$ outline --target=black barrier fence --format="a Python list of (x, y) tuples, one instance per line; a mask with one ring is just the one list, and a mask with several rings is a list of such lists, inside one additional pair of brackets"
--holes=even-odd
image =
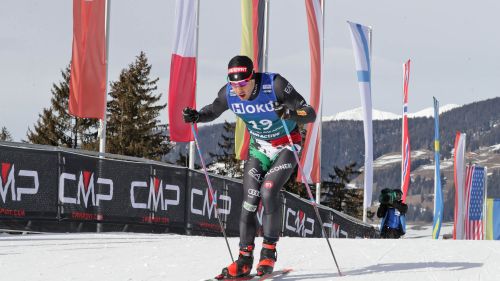
[[(43, 221), (53, 223), (84, 222), (108, 225), (124, 225), (161, 226), (167, 231), (174, 229), (179, 233), (209, 235), (221, 235), (220, 226), (215, 213), (215, 201), (224, 227), (229, 236), (239, 236), (239, 220), (243, 198), (241, 181), (215, 175), (209, 175), (215, 192), (214, 199), (210, 196), (204, 173), (159, 162), (107, 154), (101, 159), (96, 153), (45, 146), (0, 142), (0, 221), (12, 220), (21, 221)], [(287, 192), (282, 191), (282, 236), (321, 237), (322, 232), (311, 203)], [(372, 226), (323, 206), (318, 206), (328, 236), (337, 238), (346, 237), (377, 237), (378, 233)], [(262, 225), (263, 207), (259, 206), (256, 215), (258, 223)], [(260, 226), (257, 233), (263, 233)]]

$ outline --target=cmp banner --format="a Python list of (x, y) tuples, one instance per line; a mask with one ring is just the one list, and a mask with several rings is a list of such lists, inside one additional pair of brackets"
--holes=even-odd
[(66, 153), (62, 153), (62, 159), (64, 166), (59, 177), (59, 201), (61, 205), (61, 218), (66, 219), (114, 222), (163, 224), (179, 227), (184, 225), (185, 180), (186, 174), (185, 169), (140, 163), (127, 162), (123, 161), (102, 159)]
[(207, 183), (203, 173), (194, 171), (188, 171), (188, 186), (187, 190), (189, 195), (187, 222), (187, 228), (194, 232), (202, 232), (207, 233), (211, 232), (220, 233), (221, 229), (217, 218), (216, 207), (222, 223), (228, 235), (238, 235), (239, 231), (239, 220), (241, 212), (242, 192), (241, 183), (233, 182), (230, 180), (215, 176), (210, 176), (215, 198), (211, 198)]
[(58, 156), (56, 153), (38, 150), (22, 150), (15, 148), (2, 146), (0, 150), (0, 163), (1, 167), (0, 180), (0, 217), (7, 218), (22, 218), (29, 219), (33, 218), (52, 219), (57, 219), (57, 196)]
[[(298, 197), (297, 195), (286, 192), (283, 192), (284, 196), (284, 217), (283, 236), (300, 237), (322, 237), (323, 234), (318, 222), (313, 208), (309, 201)], [(375, 229), (371, 226), (348, 216), (335, 211), (326, 207), (318, 206), (320, 215), (323, 222), (323, 226), (328, 237), (335, 238), (371, 238), (377, 235)]]
[[(102, 159), (93, 155), (87, 155), (59, 148), (22, 144), (6, 145), (0, 142), (0, 218), (23, 220), (40, 219), (58, 221), (154, 225), (164, 226), (166, 231), (174, 228), (188, 234), (221, 235), (221, 227), (216, 216), (216, 208), (228, 236), (238, 236), (243, 193), (241, 181), (214, 175), (209, 176), (215, 191), (214, 198), (209, 195), (206, 179), (203, 173), (184, 168), (136, 158), (116, 159), (119, 157)], [(322, 231), (316, 219), (314, 210), (309, 202), (287, 192), (282, 192), (282, 235), (300, 237), (322, 237)], [(319, 206), (319, 211), (323, 221), (327, 236), (336, 238), (347, 237), (374, 237), (378, 234), (374, 228), (350, 217), (325, 207)], [(257, 235), (262, 235), (263, 207), (259, 206), (256, 213), (258, 226)]]
[(113, 222), (141, 222), (150, 215), (147, 207), (150, 184), (151, 170), (150, 165), (105, 159), (62, 152), (61, 157), (63, 163), (59, 177), (59, 198), (61, 219)]
[(317, 221), (313, 207), (309, 204), (303, 204), (307, 201), (289, 193), (284, 193), (283, 216), (283, 236), (298, 237), (321, 237), (322, 233), (318, 222)]
[(150, 216), (146, 222), (157, 224), (164, 224), (176, 227), (185, 227), (185, 222), (187, 195), (186, 191), (187, 189), (186, 185), (187, 169), (178, 167), (169, 167), (157, 165), (153, 165), (153, 178), (154, 194), (152, 189), (149, 191), (148, 202), (154, 202), (149, 206)]

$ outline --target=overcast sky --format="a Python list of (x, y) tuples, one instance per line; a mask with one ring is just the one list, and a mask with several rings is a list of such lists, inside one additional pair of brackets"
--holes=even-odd
[[(498, 33), (500, 4), (498, 0), (457, 1), (445, 0), (436, 1), (426, 0), (327, 0), (325, 14), (325, 51), (324, 116), (361, 106), (351, 43), (347, 20), (373, 26), (372, 97), (374, 109), (400, 113), (402, 96), (402, 65), (408, 58), (412, 59), (409, 93), (409, 111), (414, 112), (432, 106), (432, 97), (436, 96), (442, 104), (463, 104), (498, 96), (495, 81), (500, 78), (499, 62), (500, 38)], [(11, 0), (0, 2), (0, 126), (6, 126), (16, 141), (25, 139), (28, 127), (33, 128), (42, 109), (49, 106), (52, 84), (62, 80), (61, 71), (70, 63), (72, 38), (72, 0)], [(141, 51), (145, 52), (152, 66), (152, 78), (159, 77), (158, 92), (163, 94), (161, 102), (167, 102), (174, 19), (174, 0), (112, 0), (109, 57), (109, 81), (116, 81), (120, 71), (128, 66)], [(198, 84), (198, 108), (210, 102), (224, 83), (228, 59), (240, 52), (240, 35), (241, 25), (239, 0), (200, 0), (200, 18)], [(283, 74), (309, 101), (310, 76), (307, 26), (304, 0), (270, 0), (269, 71)], [(231, 114), (226, 113), (217, 122), (234, 119)], [(167, 121), (166, 110), (161, 116), (163, 122)]]

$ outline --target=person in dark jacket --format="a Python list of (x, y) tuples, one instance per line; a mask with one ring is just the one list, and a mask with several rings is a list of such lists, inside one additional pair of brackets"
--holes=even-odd
[[(227, 80), (220, 89), (214, 101), (200, 110), (188, 107), (183, 110), (184, 122), (195, 123), (211, 122), (227, 110), (233, 111), (245, 124), (250, 137), (249, 152), (249, 159), (245, 163), (243, 182), (243, 189), (244, 199), (241, 207), (240, 226), (240, 249), (238, 259), (223, 269), (220, 278), (233, 278), (246, 276), (250, 274), (253, 264), (253, 255), (257, 226), (256, 212), (260, 203), (264, 209), (262, 221), (263, 233), (263, 241), (259, 262), (257, 266), (257, 275), (269, 274), (273, 271), (277, 256), (276, 247), (282, 227), (280, 190), (292, 175), (297, 164), (294, 157), (294, 149), (300, 151), (302, 138), (299, 129), (299, 125), (314, 122), (316, 118), (316, 112), (284, 77), (277, 73), (267, 72), (263, 73), (254, 71), (252, 60), (246, 56), (235, 56), (228, 62), (228, 73)], [(289, 129), (290, 135), (288, 135), (285, 126)]]
[(377, 217), (382, 218), (380, 226), (381, 238), (390, 239), (397, 239), (404, 235), (406, 231), (405, 215), (407, 211), (408, 207), (401, 199), (402, 193), (400, 189), (392, 189), (386, 188), (381, 191), (379, 198), (380, 205), (377, 211)]

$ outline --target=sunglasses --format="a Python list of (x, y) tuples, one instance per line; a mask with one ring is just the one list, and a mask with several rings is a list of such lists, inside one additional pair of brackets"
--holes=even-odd
[(243, 87), (247, 85), (250, 81), (253, 75), (253, 72), (249, 77), (243, 80), (237, 81), (234, 82), (229, 80), (229, 78), (227, 78), (228, 82), (230, 83), (233, 88), (236, 87)]
[(243, 81), (234, 82), (230, 82), (230, 83), (233, 88), (236, 87), (245, 87), (249, 82), (249, 80), (241, 80)]

